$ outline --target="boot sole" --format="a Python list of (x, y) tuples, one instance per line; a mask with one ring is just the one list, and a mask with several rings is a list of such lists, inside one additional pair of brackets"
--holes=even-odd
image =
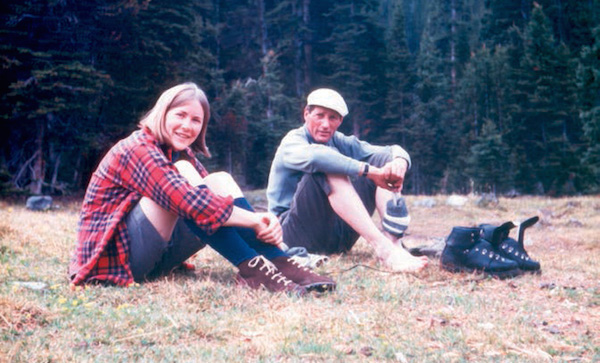
[(335, 283), (313, 283), (315, 284), (301, 285), (301, 286), (305, 288), (307, 292), (311, 292), (324, 293), (333, 291), (337, 288)]
[(474, 273), (483, 274), (494, 278), (503, 279), (511, 278), (516, 277), (523, 274), (525, 272), (518, 268), (509, 270), (501, 271), (494, 271), (484, 270), (463, 266), (445, 265), (440, 266), (445, 270), (450, 272), (457, 273), (461, 272), (470, 273)]
[(535, 270), (521, 269), (521, 272), (522, 270), (524, 274), (540, 275), (542, 274), (542, 270), (540, 269)]

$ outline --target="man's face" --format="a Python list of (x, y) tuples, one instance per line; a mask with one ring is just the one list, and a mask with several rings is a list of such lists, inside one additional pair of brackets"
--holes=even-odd
[(309, 112), (307, 107), (304, 112), (304, 118), (306, 126), (313, 139), (318, 143), (325, 143), (330, 140), (341, 124), (343, 119), (339, 113), (330, 109), (318, 106), (313, 106), (313, 110)]

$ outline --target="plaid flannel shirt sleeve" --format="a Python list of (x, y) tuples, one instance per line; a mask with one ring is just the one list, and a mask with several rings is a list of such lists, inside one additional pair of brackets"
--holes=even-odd
[[(233, 200), (231, 196), (224, 197), (216, 195), (208, 188), (204, 186), (193, 187), (177, 170), (160, 149), (154, 143), (142, 143), (139, 147), (133, 148), (130, 153), (123, 154), (118, 162), (119, 175), (125, 187), (153, 200), (163, 208), (172, 212), (183, 218), (193, 220), (202, 229), (209, 234), (213, 233), (229, 219), (233, 208)], [(202, 176), (206, 176), (206, 172), (203, 168), (198, 170)], [(197, 162), (195, 167), (202, 166)]]

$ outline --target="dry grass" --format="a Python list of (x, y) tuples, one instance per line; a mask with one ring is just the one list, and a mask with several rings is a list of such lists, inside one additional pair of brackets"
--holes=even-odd
[[(332, 274), (339, 284), (338, 291), (330, 295), (298, 298), (239, 288), (232, 283), (235, 270), (212, 251), (204, 250), (195, 257), (196, 273), (191, 275), (176, 274), (158, 281), (128, 288), (93, 287), (71, 290), (66, 277), (66, 268), (74, 242), (78, 203), (64, 203), (60, 210), (42, 213), (29, 212), (23, 206), (0, 202), (0, 361), (23, 362), (50, 361), (351, 361), (575, 361), (600, 361), (600, 236), (600, 197), (580, 197), (564, 199), (533, 198), (503, 199), (495, 208), (478, 208), (471, 200), (461, 208), (445, 206), (446, 197), (435, 197), (436, 206), (430, 208), (414, 205), (426, 198), (408, 196), (412, 221), (407, 243), (418, 244), (445, 237), (453, 226), (521, 220), (537, 214), (542, 220), (527, 233), (530, 255), (542, 262), (543, 275), (529, 275), (503, 281), (441, 271), (437, 260), (420, 274), (389, 274), (379, 270), (365, 243), (361, 241), (349, 255), (335, 257), (320, 271)], [(22, 285), (18, 282), (45, 282), (47, 287), (39, 291)]]

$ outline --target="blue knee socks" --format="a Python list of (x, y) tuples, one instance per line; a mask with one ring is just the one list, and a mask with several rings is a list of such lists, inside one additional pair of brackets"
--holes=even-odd
[[(191, 220), (185, 220), (186, 225), (200, 238), (221, 255), (236, 266), (244, 261), (252, 258), (258, 255), (264, 255), (267, 259), (271, 259), (281, 256), (288, 256), (281, 250), (273, 245), (265, 243), (257, 239), (255, 233), (251, 228), (233, 227), (220, 227), (214, 234), (209, 235), (201, 229)], [(245, 198), (238, 198), (234, 200), (234, 205), (246, 210), (254, 211), (251, 206)]]

